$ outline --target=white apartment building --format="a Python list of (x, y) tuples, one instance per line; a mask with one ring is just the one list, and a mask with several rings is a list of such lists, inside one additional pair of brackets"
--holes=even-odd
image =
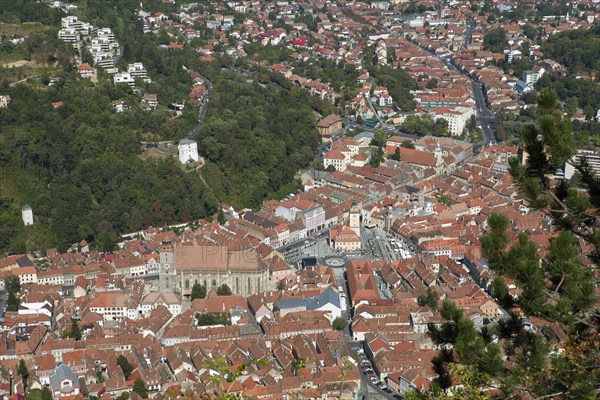
[(131, 86), (134, 86), (135, 82), (133, 77), (127, 72), (117, 72), (113, 77), (114, 83), (117, 84), (127, 84)]
[(138, 77), (143, 78), (147, 78), (147, 72), (145, 68), (141, 62), (137, 63), (130, 64), (129, 63), (127, 72), (133, 77), (136, 78)]
[(98, 66), (104, 68), (113, 68), (114, 66), (114, 58), (109, 54), (106, 52), (100, 51), (98, 52), (93, 54), (94, 59), (94, 63)]
[(103, 318), (104, 321), (124, 320), (125, 318), (134, 319), (139, 315), (137, 311), (137, 306), (130, 304), (129, 295), (115, 292), (104, 292), (106, 293), (101, 293), (96, 297), (91, 299), (89, 303), (89, 310), (96, 313)]
[(565, 179), (571, 179), (576, 171), (575, 167), (581, 159), (585, 159), (590, 167), (596, 174), (600, 174), (600, 152), (592, 150), (578, 150), (576, 154), (568, 161), (566, 162), (565, 167), (564, 175)]
[(99, 38), (105, 38), (111, 42), (115, 42), (115, 38), (114, 34), (110, 28), (101, 28), (96, 31), (96, 36)]
[(347, 157), (341, 152), (337, 150), (332, 150), (324, 154), (323, 163), (324, 168), (326, 169), (330, 166), (332, 166), (338, 171), (344, 171), (347, 167)]
[(466, 107), (457, 107), (452, 109), (451, 109), (436, 117), (445, 119), (448, 123), (448, 128), (450, 133), (454, 136), (460, 136), (463, 132), (466, 123), (471, 116), (474, 115), (473, 109)]
[(92, 39), (89, 49), (92, 54), (100, 52), (108, 52), (110, 48), (111, 41), (108, 38), (104, 37), (99, 37), (101, 38), (96, 38)]
[(533, 70), (527, 70), (522, 72), (522, 79), (526, 84), (530, 85), (534, 85), (539, 79), (542, 75), (540, 72)]
[(78, 40), (79, 36), (76, 29), (70, 28), (64, 28), (59, 30), (58, 37), (61, 40), (67, 43), (76, 43)]
[(37, 272), (34, 266), (27, 266), (25, 267), (16, 268), (11, 271), (13, 275), (18, 277), (21, 285), (29, 283), (37, 283)]
[(75, 16), (69, 16), (61, 18), (61, 28), (81, 29), (83, 25), (83, 22), (78, 20), (79, 19)]
[(64, 285), (64, 274), (57, 271), (42, 271), (38, 273), (37, 279), (37, 283), (41, 285)]

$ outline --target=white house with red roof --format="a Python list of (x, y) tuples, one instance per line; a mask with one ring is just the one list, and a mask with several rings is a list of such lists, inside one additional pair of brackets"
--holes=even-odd
[(87, 79), (92, 78), (92, 77), (96, 71), (95, 68), (94, 68), (87, 63), (82, 63), (78, 68), (78, 72), (81, 77)]
[(336, 171), (345, 171), (347, 167), (347, 158), (341, 151), (337, 150), (332, 150), (325, 153), (323, 157), (323, 165), (326, 170), (330, 166), (334, 167)]

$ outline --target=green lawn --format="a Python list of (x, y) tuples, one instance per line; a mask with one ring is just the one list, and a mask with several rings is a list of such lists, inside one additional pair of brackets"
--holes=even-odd
[(0, 51), (0, 63), (3, 64), (15, 61), (24, 60), (25, 56), (23, 52), (19, 49), (16, 49), (11, 52), (4, 51)]
[(17, 34), (21, 36), (24, 36), (33, 31), (39, 31), (49, 29), (49, 27), (41, 24), (37, 22), (27, 22), (19, 24), (0, 22), (0, 31), (3, 35), (8, 36), (12, 36), (13, 34)]

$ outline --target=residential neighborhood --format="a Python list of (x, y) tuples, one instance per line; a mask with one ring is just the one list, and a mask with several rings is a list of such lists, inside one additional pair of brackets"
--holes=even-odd
[[(28, 128), (0, 132), (0, 143), (16, 147), (0, 152), (0, 166), (24, 181), (0, 178), (0, 233), (15, 236), (0, 240), (0, 399), (258, 399), (262, 400), (329, 399), (365, 400), (434, 398), (592, 398), (600, 394), (597, 384), (600, 277), (597, 248), (600, 111), (600, 69), (588, 62), (600, 36), (600, 2), (378, 0), (374, 1), (159, 1), (97, 9), (120, 16), (94, 15), (92, 2), (43, 0), (41, 4), (58, 26), (47, 35), (73, 53), (70, 76), (52, 70), (1, 85), (0, 116), (13, 123), (23, 102), (15, 88), (47, 91), (48, 132), (64, 124), (71, 131), (45, 152), (75, 145), (82, 160), (46, 155)], [(594, 42), (569, 61), (550, 45), (573, 33), (575, 40)], [(86, 101), (59, 95), (69, 86), (82, 85)], [(266, 114), (234, 117), (264, 100)], [(92, 142), (93, 131), (110, 122), (111, 132)], [(123, 34), (123, 24), (138, 34), (138, 49)], [(84, 212), (94, 218), (91, 227), (70, 220)], [(89, 108), (94, 120), (67, 119)], [(75, 186), (79, 191), (57, 190), (56, 183)], [(94, 101), (106, 101), (106, 109), (95, 109)], [(45, 181), (32, 181), (33, 172), (43, 174)], [(301, 167), (286, 175), (287, 164)], [(49, 190), (40, 200), (34, 193)], [(73, 203), (77, 208), (55, 211)]]

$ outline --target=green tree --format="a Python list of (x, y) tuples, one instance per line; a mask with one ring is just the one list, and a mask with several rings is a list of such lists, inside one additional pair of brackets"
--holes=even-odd
[(195, 283), (192, 288), (191, 296), (191, 300), (205, 298), (207, 293), (206, 287), (205, 286), (200, 284), (201, 283)]
[(217, 290), (217, 295), (222, 296), (231, 296), (232, 294), (232, 292), (230, 288), (227, 284), (222, 284)]
[(41, 391), (41, 400), (53, 400), (53, 397), (51, 391), (46, 387), (44, 387)]
[(82, 337), (82, 336), (78, 323), (79, 322), (75, 319), (71, 319), (70, 337), (75, 339), (76, 341), (80, 341)]
[(569, 116), (571, 116), (577, 112), (577, 108), (579, 107), (579, 100), (575, 97), (571, 97), (567, 98), (564, 104), (564, 109), (565, 113)]
[(277, 285), (277, 290), (285, 290), (286, 288), (286, 282), (285, 284), (284, 280), (280, 280)]
[(405, 140), (399, 145), (404, 148), (415, 149), (415, 146), (413, 142), (409, 140)]
[[(596, 299), (593, 277), (594, 270), (582, 263), (580, 250), (583, 243), (587, 242), (593, 250), (587, 257), (597, 257), (600, 235), (595, 224), (600, 195), (600, 182), (585, 163), (577, 165), (581, 184), (588, 192), (572, 190), (565, 181), (554, 181), (549, 178), (555, 167), (571, 157), (575, 149), (570, 123), (563, 120), (558, 105), (556, 93), (544, 89), (538, 99), (539, 117), (536, 125), (523, 129), (523, 140), (528, 159), (524, 166), (516, 159), (510, 159), (510, 172), (529, 204), (553, 220), (558, 231), (551, 241), (543, 259), (538, 252), (538, 246), (530, 240), (526, 233), (521, 233), (514, 242), (508, 233), (509, 221), (506, 216), (493, 214), (489, 216), (487, 233), (480, 239), (484, 256), (497, 277), (492, 282), (492, 293), (509, 313), (510, 319), (498, 323), (497, 335), (504, 340), (506, 354), (516, 355), (516, 365), (509, 371), (502, 371), (501, 378), (502, 398), (509, 398), (520, 392), (534, 398), (594, 398), (597, 393), (593, 383), (599, 381), (597, 368), (592, 367), (600, 357), (600, 341), (597, 336), (598, 316), (591, 311)], [(550, 346), (545, 338), (524, 330), (517, 311), (563, 327), (568, 333), (568, 344), (562, 354), (550, 354)], [(520, 297), (512, 299), (503, 281), (504, 276), (510, 279), (521, 289)], [(549, 333), (542, 330), (542, 334), (548, 337)]]
[(384, 152), (382, 147), (377, 147), (371, 150), (371, 154), (369, 162), (369, 165), (374, 168), (378, 168), (383, 160), (383, 158)]
[(306, 368), (306, 363), (305, 359), (301, 358), (298, 358), (293, 361), (292, 361), (291, 365), (292, 373), (295, 375), (297, 375), (298, 371), (299, 371), (304, 368)]
[(425, 305), (429, 306), (432, 310), (436, 310), (438, 305), (439, 297), (437, 293), (430, 288), (427, 288), (427, 292), (422, 295), (418, 296), (417, 301), (420, 306), (425, 306)]
[(144, 398), (148, 398), (148, 392), (145, 383), (140, 376), (134, 381), (133, 390), (132, 388), (133, 392), (137, 393), (140, 397)]
[(348, 324), (347, 320), (341, 317), (338, 317), (333, 320), (332, 325), (333, 329), (339, 331), (343, 331), (348, 325)]
[(484, 40), (484, 48), (493, 52), (497, 53), (501, 53), (506, 46), (508, 46), (508, 41), (506, 36), (506, 32), (502, 27), (498, 27), (491, 30), (485, 35)]
[(123, 355), (119, 355), (117, 359), (117, 363), (121, 369), (124, 375), (126, 381), (127, 380), (128, 380), (130, 376), (133, 371), (133, 367), (129, 362), (127, 358)]
[(388, 158), (389, 159), (397, 161), (400, 161), (401, 157), (400, 148), (398, 147), (396, 147), (393, 154), (389, 155)]
[(223, 325), (228, 326), (232, 324), (226, 313), (199, 313), (195, 315), (199, 326)]
[(8, 293), (7, 302), (7, 306), (6, 311), (14, 312), (18, 311), (20, 303), (20, 301), (16, 294), (14, 292), (10, 292)]
[(374, 136), (371, 142), (371, 146), (378, 147), (385, 147), (387, 142), (387, 135), (385, 131), (380, 129), (380, 130), (375, 131)]
[(25, 391), (27, 390), (27, 382), (29, 375), (29, 371), (25, 363), (24, 359), (21, 358), (18, 365), (18, 369), (17, 371), (18, 375), (22, 378), (23, 384)]
[(36, 388), (29, 390), (26, 395), (25, 400), (41, 400), (42, 396), (41, 390)]
[(478, 125), (477, 117), (473, 114), (467, 121), (465, 125), (465, 129), (466, 129), (468, 133), (474, 133), (477, 131)]
[(18, 293), (20, 290), (20, 279), (15, 275), (11, 275), (4, 279), (5, 290), (9, 293)]
[(432, 89), (437, 88), (438, 84), (438, 83), (437, 79), (433, 78), (432, 78), (427, 82), (426, 86), (428, 89)]
[(117, 400), (125, 400), (129, 399), (130, 395), (129, 396), (129, 392), (124, 392), (115, 399)]
[(227, 221), (224, 214), (222, 207), (219, 207), (218, 213), (218, 217), (217, 218), (219, 224), (224, 225)]
[(495, 344), (487, 342), (481, 332), (477, 331), (472, 321), (464, 317), (463, 310), (458, 308), (453, 302), (443, 301), (440, 310), (440, 314), (446, 321), (439, 328), (433, 324), (429, 324), (429, 334), (435, 344), (442, 346), (447, 345), (452, 345), (452, 350), (443, 351), (433, 363), (439, 375), (436, 382), (442, 389), (446, 389), (451, 383), (449, 370), (453, 364), (459, 363), (465, 367), (469, 374), (472, 374), (473, 380), (477, 385), (483, 385), (488, 383), (490, 378), (498, 375), (502, 368), (500, 348)]
[(432, 128), (432, 134), (435, 136), (449, 136), (450, 132), (449, 133), (449, 128), (448, 121), (442, 118), (439, 118), (435, 120), (435, 121)]

